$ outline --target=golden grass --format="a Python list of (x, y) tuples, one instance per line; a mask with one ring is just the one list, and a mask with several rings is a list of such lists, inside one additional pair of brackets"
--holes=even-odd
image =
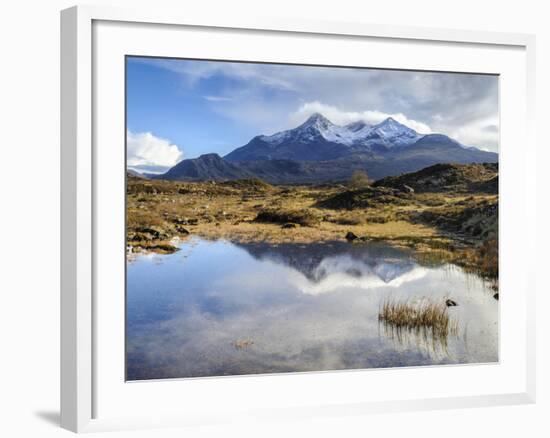
[[(321, 187), (299, 186), (273, 186), (257, 181), (240, 181), (224, 183), (155, 181), (128, 178), (127, 223), (128, 244), (138, 249), (164, 252), (157, 244), (169, 243), (173, 237), (185, 238), (187, 233), (209, 239), (225, 239), (244, 242), (263, 241), (273, 243), (303, 243), (344, 240), (348, 231), (361, 237), (356, 241), (383, 240), (393, 245), (412, 248), (416, 253), (465, 266), (489, 278), (498, 276), (498, 253), (496, 241), (482, 245), (474, 241), (462, 242), (461, 237), (444, 231), (438, 227), (413, 219), (420, 211), (432, 211), (440, 214), (498, 200), (495, 195), (448, 193), (421, 193), (412, 195), (405, 203), (388, 203), (350, 210), (342, 209), (318, 208), (318, 202), (348, 190), (344, 185), (325, 185)], [(149, 241), (143, 238), (142, 228), (154, 228), (161, 235)], [(282, 228), (285, 222), (298, 223), (295, 228)], [(269, 212), (264, 222), (262, 212)]]
[(457, 321), (452, 318), (449, 314), (447, 306), (444, 302), (436, 302), (426, 299), (414, 304), (407, 300), (396, 300), (390, 298), (383, 302), (379, 312), (379, 321), (399, 329), (418, 330), (429, 329), (432, 333), (434, 337), (445, 338), (450, 334), (456, 334), (458, 327)]

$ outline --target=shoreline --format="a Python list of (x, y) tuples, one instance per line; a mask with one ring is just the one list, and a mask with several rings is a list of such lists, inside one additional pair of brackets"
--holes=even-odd
[(392, 246), (413, 249), (421, 258), (447, 261), (459, 265), (495, 282), (498, 276), (498, 195), (490, 193), (453, 190), (434, 192), (408, 193), (393, 188), (368, 186), (357, 189), (340, 184), (317, 186), (272, 186), (258, 180), (231, 181), (226, 183), (204, 182), (178, 182), (159, 180), (146, 180), (129, 177), (127, 203), (127, 248), (133, 252), (148, 251), (168, 254), (178, 250), (171, 242), (175, 237), (184, 240), (191, 235), (210, 240), (224, 239), (235, 242), (263, 242), (269, 244), (293, 243), (304, 244), (319, 242), (352, 240), (356, 242), (382, 241)]

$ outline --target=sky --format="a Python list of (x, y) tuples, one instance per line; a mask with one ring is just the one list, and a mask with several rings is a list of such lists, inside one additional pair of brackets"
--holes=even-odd
[(163, 172), (183, 159), (197, 157), (202, 154), (215, 152), (222, 156), (247, 143), (256, 135), (267, 135), (297, 126), (314, 113), (321, 113), (334, 123), (342, 125), (359, 120), (372, 124), (379, 123), (389, 116), (421, 133), (443, 133), (467, 146), (498, 152), (499, 128), (498, 99), (498, 77), (489, 75), (309, 66), (154, 58), (128, 57), (126, 61), (127, 166), (138, 171), (156, 173)]

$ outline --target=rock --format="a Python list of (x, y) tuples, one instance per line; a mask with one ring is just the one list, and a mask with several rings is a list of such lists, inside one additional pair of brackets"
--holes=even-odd
[(495, 300), (499, 300), (499, 294), (498, 292), (494, 294), (493, 297)]
[(153, 228), (143, 227), (141, 227), (136, 230), (137, 231), (141, 233), (145, 233), (150, 235), (155, 239), (157, 239), (161, 237), (161, 233), (160, 231)]
[(345, 237), (347, 241), (349, 241), (350, 242), (355, 240), (358, 239), (358, 236), (352, 232), (348, 232)]
[(458, 306), (458, 304), (454, 301), (450, 299), (447, 299), (445, 302), (445, 303), (447, 307)]
[(175, 252), (179, 250), (176, 246), (169, 244), (160, 244), (156, 245), (152, 245), (147, 247), (147, 250), (163, 254), (170, 254)]
[(181, 234), (187, 234), (185, 235), (189, 234), (189, 232), (186, 228), (179, 226), (177, 227), (176, 228), (177, 232)]
[(404, 184), (403, 183), (402, 189), (403, 187), (403, 191), (410, 193), (414, 193), (416, 191), (413, 188), (408, 185)]
[(197, 220), (199, 219), (193, 218), (192, 219), (188, 219), (187, 222), (188, 225), (197, 225), (199, 221)]
[(136, 242), (151, 241), (155, 239), (151, 234), (145, 233), (136, 233), (131, 236), (130, 240)]
[(296, 228), (296, 224), (294, 223), (284, 223), (281, 227), (284, 229)]

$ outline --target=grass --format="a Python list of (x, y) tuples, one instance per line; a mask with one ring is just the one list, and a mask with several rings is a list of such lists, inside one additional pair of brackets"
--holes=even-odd
[(444, 302), (436, 302), (426, 299), (421, 300), (419, 303), (414, 304), (407, 300), (402, 300), (388, 299), (383, 302), (379, 312), (379, 321), (399, 329), (404, 329), (416, 331), (423, 330), (430, 330), (433, 336), (437, 338), (446, 338), (450, 334), (456, 334), (457, 330), (457, 323), (449, 314), (448, 309)]
[[(396, 189), (374, 187), (352, 190), (342, 184), (325, 184), (318, 186), (273, 186), (255, 179), (219, 183), (209, 182), (179, 182), (131, 178), (127, 179), (127, 242), (136, 250), (166, 252), (172, 238), (195, 235), (208, 239), (227, 239), (244, 242), (263, 241), (273, 243), (305, 243), (325, 241), (344, 240), (348, 231), (360, 237), (357, 241), (383, 240), (393, 245), (414, 249), (416, 255), (458, 264), (491, 279), (498, 277), (498, 220), (498, 195), (485, 193), (439, 192), (405, 193)], [(289, 223), (298, 225), (292, 228), (283, 228)]]
[(499, 271), (498, 246), (498, 239), (494, 238), (491, 238), (484, 241), (474, 249), (470, 248), (462, 252), (460, 259), (457, 258), (456, 262), (460, 264), (461, 263), (469, 270), (490, 279), (497, 279)]

